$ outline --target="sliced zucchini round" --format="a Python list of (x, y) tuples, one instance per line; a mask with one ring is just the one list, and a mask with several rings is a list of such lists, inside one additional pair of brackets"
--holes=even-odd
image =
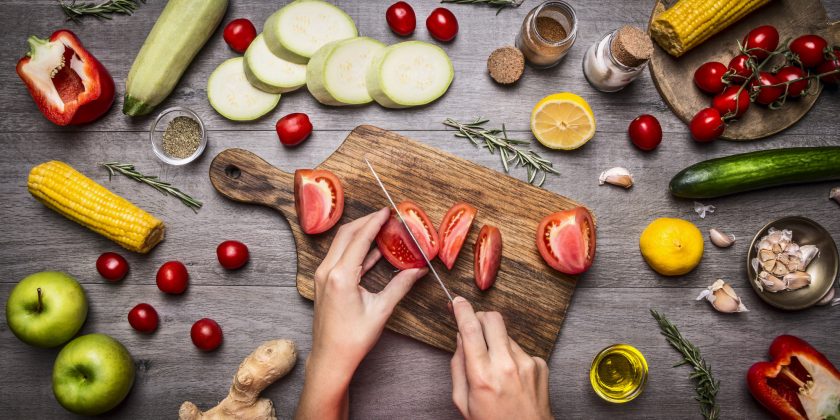
[(390, 108), (403, 108), (428, 104), (442, 96), (448, 89), (454, 77), (454, 69), (446, 52), (438, 46), (421, 41), (408, 41), (389, 46), (377, 52), (368, 70), (366, 81), (368, 92), (373, 99), (382, 106)]
[(306, 66), (284, 60), (274, 55), (268, 48), (265, 42), (263, 34), (259, 34), (253, 41), (244, 54), (245, 64), (244, 70), (248, 81), (255, 87), (269, 93), (284, 93), (296, 90), (306, 84)]
[(219, 65), (208, 78), (207, 93), (210, 104), (221, 115), (231, 120), (238, 121), (248, 121), (257, 119), (274, 109), (279, 102), (281, 95), (264, 92), (252, 86), (245, 76), (243, 57), (237, 57), (228, 60)]
[(356, 37), (358, 33), (354, 22), (351, 17), (339, 8), (329, 3), (319, 0), (297, 0), (283, 7), (269, 17), (265, 23), (263, 32), (267, 46), (275, 55), (287, 61), (300, 64), (306, 64), (319, 48), (332, 41)]
[(306, 82), (308, 90), (322, 104), (339, 106), (346, 105), (356, 105), (369, 103), (373, 100), (369, 94), (366, 85), (366, 77), (368, 69), (376, 52), (385, 48), (384, 44), (374, 39), (366, 37), (359, 37), (344, 40), (334, 41), (320, 48), (310, 60), (306, 67)]

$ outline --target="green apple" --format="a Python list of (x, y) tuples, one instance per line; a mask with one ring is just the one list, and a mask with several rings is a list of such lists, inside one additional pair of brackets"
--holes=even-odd
[(52, 377), (53, 392), (59, 403), (66, 409), (74, 413), (84, 415), (97, 415), (108, 411), (115, 407), (126, 397), (133, 385), (135, 376), (135, 368), (130, 353), (119, 341), (107, 335), (97, 333), (81, 336), (73, 340), (64, 347), (57, 356), (54, 366)]
[(6, 317), (9, 328), (22, 341), (33, 346), (47, 348), (59, 346), (72, 338), (85, 322), (88, 310), (86, 295), (80, 284), (72, 277), (66, 273), (46, 271), (33, 274), (20, 281), (11, 292), (6, 304)]

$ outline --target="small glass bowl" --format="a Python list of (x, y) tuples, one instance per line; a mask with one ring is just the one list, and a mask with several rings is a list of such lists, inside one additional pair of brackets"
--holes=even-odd
[[(206, 147), (208, 142), (206, 130), (200, 117), (190, 109), (182, 107), (172, 107), (162, 111), (155, 120), (152, 125), (150, 131), (150, 139), (153, 151), (158, 158), (167, 164), (179, 166), (187, 164), (195, 160), (202, 154)], [(185, 158), (176, 158), (166, 154), (163, 148), (163, 133), (171, 121), (178, 116), (183, 116), (191, 118), (198, 122), (200, 129), (200, 136), (199, 145), (193, 154)]]

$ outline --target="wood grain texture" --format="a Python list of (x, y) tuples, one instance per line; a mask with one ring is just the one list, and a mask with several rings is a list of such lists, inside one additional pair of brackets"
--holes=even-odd
[[(699, 110), (710, 106), (710, 96), (697, 89), (686, 89), (686, 82), (693, 80), (694, 71), (705, 62), (715, 61), (727, 64), (738, 53), (738, 43), (753, 28), (763, 25), (772, 25), (779, 30), (781, 42), (806, 34), (813, 33), (821, 35), (835, 43), (840, 39), (840, 24), (828, 24), (828, 17), (820, 0), (777, 0), (771, 2), (712, 37), (679, 58), (673, 57), (654, 42), (654, 51), (649, 64), (650, 72), (653, 82), (666, 104), (683, 121), (688, 123)], [(727, 125), (722, 137), (729, 140), (745, 141), (760, 139), (779, 132), (797, 123), (813, 106), (822, 91), (821, 83), (812, 95), (789, 99), (781, 110), (774, 110), (756, 103), (737, 122)], [(655, 5), (651, 18), (665, 10), (663, 2), (659, 0)], [(768, 63), (768, 69), (775, 63)]]
[[(497, 87), (486, 75), (485, 58), (494, 48), (512, 43), (524, 15), (539, 2), (534, 0), (496, 15), (493, 7), (446, 5), (459, 19), (460, 31), (455, 41), (442, 46), (452, 58), (457, 75), (448, 94), (429, 106), (407, 110), (385, 110), (375, 105), (341, 109), (321, 106), (304, 91), (285, 95), (279, 107), (265, 118), (248, 124), (230, 122), (215, 114), (206, 99), (206, 78), (221, 61), (234, 56), (217, 32), (194, 61), (172, 95), (160, 107), (184, 105), (200, 113), (210, 131), (208, 148), (200, 159), (184, 167), (171, 167), (157, 160), (150, 149), (147, 131), (153, 117), (130, 119), (120, 114), (121, 96), (106, 118), (84, 127), (58, 128), (41, 117), (12, 68), (25, 51), (27, 35), (45, 36), (61, 26), (71, 28), (112, 73), (120, 93), (133, 58), (166, 2), (149, 0), (132, 16), (117, 16), (112, 20), (65, 23), (55, 0), (0, 0), (0, 111), (0, 301), (4, 302), (14, 284), (26, 275), (49, 268), (69, 272), (82, 282), (92, 305), (83, 333), (104, 332), (126, 344), (138, 365), (138, 379), (126, 402), (102, 419), (174, 418), (182, 401), (191, 400), (203, 408), (212, 407), (226, 394), (237, 366), (259, 343), (272, 338), (293, 338), (301, 351), (297, 368), (263, 394), (274, 401), (282, 418), (290, 418), (303, 385), (304, 360), (311, 348), (312, 305), (296, 291), (296, 245), (288, 223), (271, 208), (236, 204), (215, 191), (207, 176), (212, 157), (228, 148), (247, 148), (285, 172), (318, 165), (337, 149), (354, 127), (364, 123), (383, 127), (504, 174), (498, 157), (455, 137), (440, 124), (447, 117), (466, 120), (483, 114), (496, 128), (505, 122), (512, 137), (529, 139), (528, 115), (534, 103), (555, 90), (577, 92), (592, 105), (598, 124), (597, 136), (584, 147), (568, 154), (531, 145), (562, 172), (547, 179), (544, 189), (587, 204), (598, 217), (598, 253), (592, 269), (581, 277), (549, 363), (552, 409), (557, 418), (688, 419), (700, 418), (686, 367), (670, 368), (679, 358), (659, 334), (647, 308), (662, 310), (702, 351), (721, 381), (720, 402), (724, 419), (770, 418), (747, 392), (744, 375), (751, 363), (764, 359), (771, 339), (786, 332), (805, 338), (836, 364), (840, 364), (835, 326), (840, 325), (839, 308), (818, 308), (786, 313), (764, 304), (749, 286), (744, 264), (750, 239), (768, 220), (799, 214), (819, 222), (840, 242), (840, 206), (826, 198), (832, 182), (771, 189), (706, 201), (718, 210), (703, 220), (694, 213), (692, 201), (672, 198), (666, 189), (671, 175), (701, 160), (768, 148), (839, 145), (837, 115), (840, 111), (840, 93), (827, 89), (797, 125), (761, 141), (693, 144), (682, 121), (669, 111), (646, 74), (618, 94), (598, 93), (587, 84), (579, 67), (586, 48), (623, 23), (646, 26), (653, 0), (572, 1), (579, 20), (578, 40), (560, 66), (540, 71), (529, 68), (514, 88)], [(26, 174), (34, 164), (59, 158), (165, 221), (168, 238), (147, 256), (124, 254), (132, 267), (128, 278), (118, 286), (104, 283), (93, 265), (100, 252), (119, 251), (114, 244), (59, 216), (30, 197), (26, 190)], [(451, 400), (449, 353), (387, 330), (357, 371), (351, 386), (351, 419), (459, 419)], [(13, 337), (0, 313), (0, 418), (76, 419), (56, 403), (49, 384), (56, 350), (33, 349)], [(707, 241), (703, 261), (694, 271), (678, 279), (658, 276), (647, 267), (638, 252), (638, 235), (655, 217), (681, 217), (696, 223), (704, 233), (715, 227), (738, 237), (734, 247), (720, 250)], [(651, 368), (647, 390), (630, 404), (610, 405), (598, 399), (588, 383), (590, 360), (602, 347), (619, 342), (631, 343), (644, 353)], [(114, 160), (132, 162), (143, 172), (160, 177), (205, 202), (197, 215), (174, 199), (120, 176), (111, 180), (97, 162)], [(390, 43), (401, 41), (388, 30), (383, 14), (393, 0), (337, 0), (356, 21), (363, 34)], [(731, 281), (751, 312), (733, 316), (720, 314), (693, 298), (718, 277)], [(664, 141), (654, 153), (638, 152), (626, 138), (627, 123), (643, 112), (655, 115), (663, 125)], [(277, 118), (291, 112), (307, 112), (317, 129), (301, 148), (281, 148), (273, 128)], [(155, 271), (164, 261), (183, 260), (191, 274), (190, 287), (184, 296), (168, 297), (155, 288)], [(217, 353), (201, 354), (189, 341), (189, 325), (201, 317), (215, 318), (225, 331), (225, 342)], [(227, 239), (241, 240), (250, 247), (251, 262), (239, 271), (226, 271), (216, 263), (215, 245)], [(125, 317), (131, 307), (145, 300), (162, 314), (161, 328), (151, 337), (130, 330)], [(234, 0), (224, 22), (240, 17), (250, 18), (260, 30), (264, 19), (286, 1)], [(637, 184), (628, 191), (596, 184), (600, 171), (620, 164), (633, 172)], [(420, 24), (413, 38), (431, 41), (421, 22), (439, 1), (411, 0)], [(840, 0), (823, 2), (831, 20), (840, 18)], [(510, 175), (522, 180), (525, 171), (514, 169)]]
[[(474, 204), (479, 210), (465, 245), (451, 272), (438, 261), (432, 262), (451, 293), (468, 298), (479, 310), (498, 311), (507, 319), (508, 333), (530, 354), (545, 358), (550, 356), (574, 290), (576, 278), (549, 269), (534, 247), (536, 227), (545, 215), (579, 206), (576, 202), (509, 177), (499, 177), (494, 171), (391, 132), (370, 126), (360, 126), (353, 130), (342, 145), (316, 168), (330, 171), (340, 179), (344, 188), (344, 212), (340, 225), (389, 205), (364, 162), (364, 157), (371, 162), (396, 202), (412, 199), (423, 208), (436, 226), (453, 203), (464, 201)], [(267, 206), (281, 212), (288, 220), (296, 242), (298, 267), (297, 287), (302, 296), (314, 300), (314, 274), (328, 250), (337, 227), (321, 235), (306, 235), (300, 228), (295, 211), (292, 175), (275, 168), (254, 154), (241, 149), (229, 149), (216, 156), (210, 166), (210, 179), (216, 189), (233, 200)], [(397, 307), (387, 325), (390, 329), (443, 349), (454, 351), (457, 328), (446, 310), (447, 297), (432, 277), (419, 282)], [(471, 244), (475, 242), (478, 230), (487, 223), (501, 229), (504, 246), (501, 266), (494, 287), (483, 293), (473, 283), (473, 254)], [(362, 285), (373, 292), (381, 291), (395, 273), (393, 267), (383, 259), (363, 278)]]

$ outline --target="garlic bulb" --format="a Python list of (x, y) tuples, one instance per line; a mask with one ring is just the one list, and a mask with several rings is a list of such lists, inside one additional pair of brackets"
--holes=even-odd
[(748, 310), (737, 295), (732, 287), (721, 279), (717, 279), (710, 287), (700, 293), (696, 300), (701, 300), (705, 298), (718, 311), (724, 313), (748, 312)]
[(709, 231), (710, 241), (716, 246), (722, 248), (726, 248), (732, 246), (735, 242), (735, 235), (727, 234), (716, 229), (712, 229)]
[(626, 168), (620, 167), (616, 167), (609, 169), (602, 172), (599, 177), (599, 185), (604, 185), (605, 183), (621, 187), (626, 189), (633, 186), (633, 180), (632, 175)]
[(800, 245), (793, 241), (793, 234), (791, 230), (781, 230), (771, 227), (766, 235), (756, 244), (757, 258), (753, 258), (750, 263), (752, 268), (756, 274), (755, 282), (759, 290), (774, 293), (782, 291), (790, 291), (809, 286), (812, 280), (811, 275), (806, 272), (807, 267), (820, 252), (815, 245)]

